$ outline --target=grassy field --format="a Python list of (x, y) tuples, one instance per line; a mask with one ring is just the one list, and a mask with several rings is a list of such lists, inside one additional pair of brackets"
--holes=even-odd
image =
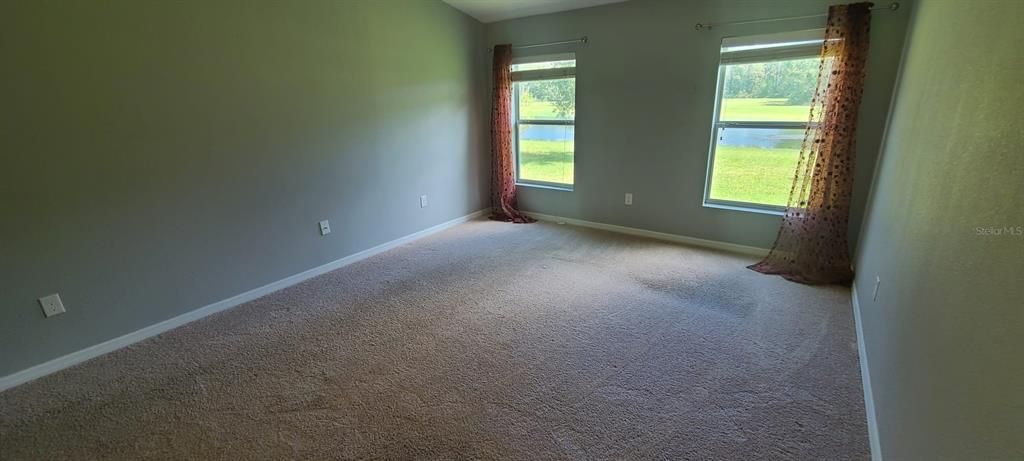
[(721, 121), (785, 121), (808, 122), (810, 105), (788, 105), (786, 99), (782, 98), (725, 98), (722, 102), (722, 108), (720, 116)]
[(530, 103), (520, 105), (519, 109), (520, 113), (519, 118), (528, 120), (532, 119), (534, 120), (557, 119), (564, 118), (558, 116), (554, 106), (552, 103), (545, 101), (531, 101)]
[(519, 150), (520, 170), (519, 174), (521, 179), (566, 184), (573, 184), (573, 156), (572, 145), (565, 142), (555, 141), (529, 140), (520, 140)]
[(710, 195), (712, 199), (747, 202), (786, 206), (800, 149), (772, 149), (732, 146), (720, 146), (716, 152)]

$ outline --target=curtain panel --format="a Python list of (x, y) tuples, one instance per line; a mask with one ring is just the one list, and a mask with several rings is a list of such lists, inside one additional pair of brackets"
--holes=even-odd
[(857, 118), (862, 96), (868, 48), (872, 3), (865, 3), (830, 6), (821, 57), (817, 85), (811, 105), (810, 124), (805, 133), (784, 218), (775, 242), (768, 255), (760, 262), (749, 267), (756, 271), (768, 274), (778, 274), (791, 281), (810, 284), (849, 283), (853, 278), (848, 242), (848, 224), (853, 186)]
[(515, 164), (512, 150), (511, 105), (512, 82), (511, 73), (511, 45), (495, 45), (493, 52), (493, 98), (491, 124), (492, 181), (491, 190), (491, 198), (492, 212), (490, 219), (518, 223), (527, 223), (535, 221), (518, 210), (515, 176)]

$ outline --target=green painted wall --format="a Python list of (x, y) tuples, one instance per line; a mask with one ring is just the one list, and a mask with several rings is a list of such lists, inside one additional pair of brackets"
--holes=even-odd
[[(364, 1), (123, 1), (53, 2), (18, 0), (0, 2), (0, 218), (0, 377), (486, 207), (488, 186), (486, 66), (482, 24), (438, 1)], [(35, 298), (60, 291), (68, 313), (45, 320)], [(320, 238), (316, 222), (330, 218), (334, 233)], [(431, 206), (419, 209), (419, 195), (428, 194)]]
[[(524, 209), (549, 214), (760, 247), (770, 247), (776, 236), (781, 218), (777, 216), (702, 207), (708, 159), (721, 38), (824, 27), (824, 18), (714, 28), (709, 31), (695, 31), (695, 24), (826, 13), (833, 0), (634, 0), (622, 3), (488, 24), (487, 43), (527, 44), (588, 36), (591, 43), (577, 48), (577, 103), (575, 191), (571, 192), (522, 187), (519, 198)], [(855, 241), (868, 192), (899, 61), (910, 2), (905, 0), (899, 12), (878, 11), (873, 17), (868, 76), (860, 118), (857, 168), (851, 230)], [(543, 54), (560, 51), (558, 47), (533, 49), (521, 54)], [(625, 192), (634, 193), (634, 204), (626, 207), (623, 202)]]
[[(882, 452), (886, 460), (1024, 460), (1024, 293), (1024, 133), (1020, 111), (1024, 101), (1020, 78), (1024, 73), (1024, 55), (1018, 46), (1024, 42), (1024, 1), (1005, 0), (970, 3), (936, 0), (925, 0), (916, 5), (907, 51), (857, 260), (858, 274), (856, 283)], [(876, 276), (882, 279), (876, 302), (871, 300)]]

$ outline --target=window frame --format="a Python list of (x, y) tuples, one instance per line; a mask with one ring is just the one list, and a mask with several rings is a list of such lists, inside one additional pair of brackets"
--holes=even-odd
[[(808, 113), (808, 120), (803, 122), (789, 121), (774, 122), (768, 121), (721, 121), (721, 114), (724, 98), (725, 72), (728, 65), (762, 63), (820, 57), (823, 39), (811, 40), (796, 40), (793, 46), (782, 46), (732, 52), (720, 51), (716, 87), (716, 91), (704, 192), (702, 204), (705, 207), (783, 216), (787, 207), (753, 202), (746, 202), (711, 198), (711, 193), (716, 153), (718, 144), (719, 130), (724, 128), (771, 129), (800, 129), (805, 131), (812, 126)], [(810, 36), (824, 32), (819, 29), (778, 34), (779, 37)], [(732, 39), (726, 38), (723, 42), (723, 49), (729, 40), (737, 40), (742, 47), (742, 42), (757, 43), (758, 37)], [(735, 56), (726, 59), (727, 54)]]
[[(568, 191), (573, 191), (575, 186), (576, 146), (575, 130), (576, 118), (575, 113), (571, 120), (519, 119), (519, 102), (520, 82), (567, 79), (568, 78), (576, 79), (576, 66), (570, 67), (513, 72), (511, 111), (512, 147), (514, 159), (515, 182), (517, 186), (523, 186)], [(526, 179), (521, 177), (519, 142), (519, 124), (534, 125), (563, 126), (572, 126), (574, 130), (573, 139), (573, 159), (572, 163), (573, 177), (573, 183), (563, 183)], [(535, 56), (513, 59), (513, 65), (520, 64), (571, 60), (576, 61), (575, 53), (564, 53), (560, 54)], [(575, 104), (576, 91), (573, 95)]]

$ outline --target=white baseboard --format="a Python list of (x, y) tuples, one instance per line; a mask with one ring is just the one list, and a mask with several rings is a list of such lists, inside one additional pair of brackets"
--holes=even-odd
[(619, 233), (696, 246), (760, 257), (767, 255), (768, 249), (697, 238), (622, 226), (581, 220), (531, 212), (524, 212), (525, 214), (542, 221), (557, 222)]
[(855, 283), (851, 288), (851, 293), (857, 339), (859, 359), (864, 394), (865, 408), (872, 461), (882, 461), (882, 457), (876, 416), (867, 355), (862, 326), (860, 307)]
[(0, 378), (0, 392), (8, 389), (146, 339), (218, 312), (226, 310), (312, 278), (370, 257), (404, 244), (468, 221), (487, 213), (491, 209), (483, 209), (379, 245), (291, 276), (211, 304), (110, 340), (86, 348)]

